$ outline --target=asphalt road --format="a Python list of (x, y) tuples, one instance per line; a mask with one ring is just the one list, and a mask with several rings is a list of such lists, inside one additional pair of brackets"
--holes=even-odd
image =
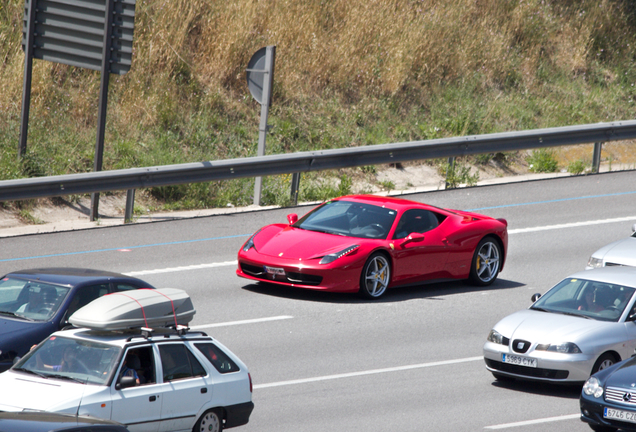
[(590, 254), (601, 246), (629, 235), (632, 223), (636, 223), (636, 171), (622, 172), (424, 193), (406, 197), (443, 207), (468, 210), (508, 219), (510, 236), (508, 259), (498, 281), (488, 288), (476, 288), (458, 281), (391, 290), (380, 301), (364, 301), (355, 296), (311, 292), (256, 285), (235, 275), (237, 250), (253, 231), (266, 224), (285, 221), (286, 213), (304, 214), (311, 207), (302, 207), (174, 221), (5, 238), (0, 249), (0, 273), (28, 267), (71, 266), (99, 268), (137, 275), (158, 287), (174, 287), (188, 290), (198, 311), (191, 326), (201, 328), (224, 343), (249, 366), (253, 379), (255, 408), (249, 424), (236, 431), (283, 432), (338, 430), (355, 431), (472, 431), (493, 430), (534, 431), (591, 430), (578, 419), (578, 388), (521, 383), (499, 385), (485, 369), (481, 349), (491, 327), (505, 315), (529, 306), (532, 293), (543, 292), (570, 273), (583, 269)]

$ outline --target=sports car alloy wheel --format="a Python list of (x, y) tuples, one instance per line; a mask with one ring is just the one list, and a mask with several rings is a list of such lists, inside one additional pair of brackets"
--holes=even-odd
[(391, 271), (387, 258), (382, 253), (375, 253), (367, 261), (362, 272), (360, 284), (360, 294), (366, 298), (379, 298), (385, 291), (390, 281)]
[(211, 410), (204, 413), (197, 423), (192, 432), (220, 432), (223, 428), (220, 415), (216, 410)]
[(500, 266), (500, 248), (497, 242), (493, 239), (488, 237), (481, 240), (475, 251), (471, 268), (470, 278), (473, 283), (483, 286), (491, 284), (496, 278), (498, 274)]

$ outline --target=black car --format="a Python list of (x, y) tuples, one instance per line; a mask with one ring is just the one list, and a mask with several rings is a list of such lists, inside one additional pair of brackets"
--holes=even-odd
[(623, 431), (636, 431), (636, 357), (632, 357), (598, 372), (590, 377), (583, 387), (580, 399), (581, 420), (588, 423), (591, 429), (598, 432), (614, 432), (619, 429)]
[(12, 413), (4, 412), (0, 412), (0, 432), (84, 432), (88, 431), (95, 432), (129, 432), (125, 426), (113, 421), (99, 419), (92, 417), (50, 413), (42, 412), (16, 412)]
[(7, 274), (0, 279), (0, 373), (11, 367), (16, 357), (20, 357), (51, 334), (69, 325), (68, 319), (73, 312), (97, 298), (109, 293), (145, 288), (155, 289), (145, 281), (117, 273), (90, 269), (68, 268), (43, 268), (17, 271)]

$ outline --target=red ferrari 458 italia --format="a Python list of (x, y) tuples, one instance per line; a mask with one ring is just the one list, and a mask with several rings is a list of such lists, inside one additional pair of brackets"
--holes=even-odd
[(237, 275), (248, 279), (299, 288), (337, 292), (358, 292), (365, 298), (380, 298), (388, 288), (446, 279), (468, 279), (471, 283), (482, 286), (493, 283), (504, 266), (508, 242), (507, 221), (465, 211), (445, 209), (403, 199), (366, 195), (355, 195), (332, 199), (315, 208), (300, 219), (296, 214), (288, 215), (288, 224), (274, 224), (263, 227), (249, 238), (239, 251)]

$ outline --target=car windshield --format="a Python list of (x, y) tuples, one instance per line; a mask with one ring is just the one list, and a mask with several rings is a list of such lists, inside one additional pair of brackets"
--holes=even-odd
[(22, 359), (13, 366), (12, 370), (41, 376), (46, 378), (70, 380), (85, 383), (102, 385), (107, 382), (115, 366), (121, 350), (119, 347), (98, 343), (61, 337), (53, 335), (42, 344), (30, 352)]
[(567, 278), (551, 289), (532, 305), (531, 309), (581, 316), (597, 320), (617, 322), (634, 294), (634, 288), (614, 284), (575, 278)]
[(343, 236), (376, 239), (385, 239), (391, 229), (397, 213), (395, 210), (377, 206), (344, 200), (329, 201), (306, 215), (295, 223), (294, 227), (308, 230)]
[(20, 319), (36, 321), (46, 321), (55, 315), (70, 289), (69, 287), (53, 285), (37, 281), (15, 278), (6, 276), (0, 280), (0, 316), (11, 316)]

